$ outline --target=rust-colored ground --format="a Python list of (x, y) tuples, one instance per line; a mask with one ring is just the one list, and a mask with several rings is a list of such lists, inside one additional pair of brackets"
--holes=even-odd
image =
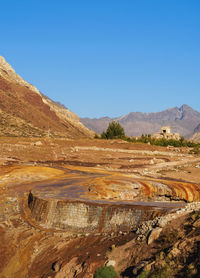
[[(19, 278), (28, 277), (32, 278), (47, 277), (71, 277), (86, 278), (93, 277), (94, 270), (107, 260), (108, 252), (113, 244), (122, 245), (136, 237), (132, 232), (124, 235), (118, 234), (107, 234), (79, 235), (61, 231), (46, 230), (35, 223), (27, 207), (28, 193), (41, 181), (46, 183), (63, 178), (66, 174), (66, 169), (87, 173), (93, 173), (97, 175), (93, 180), (93, 187), (88, 191), (90, 181), (83, 185), (87, 190), (87, 197), (91, 199), (102, 199), (110, 201), (132, 201), (129, 186), (131, 182), (137, 182), (141, 184), (141, 190), (139, 198), (151, 198), (162, 195), (154, 184), (163, 184), (171, 190), (171, 194), (182, 200), (199, 201), (200, 167), (200, 157), (190, 155), (188, 149), (170, 149), (140, 144), (133, 144), (120, 141), (54, 139), (48, 138), (0, 138), (0, 234), (0, 278), (14, 277)], [(58, 269), (54, 272), (52, 265), (55, 261)], [(119, 185), (113, 190), (113, 182)], [(54, 189), (51, 185), (51, 195)]]

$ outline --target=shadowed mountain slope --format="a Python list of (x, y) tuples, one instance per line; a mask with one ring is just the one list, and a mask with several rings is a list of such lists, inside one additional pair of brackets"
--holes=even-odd
[(195, 141), (196, 141), (200, 142), (200, 124), (194, 129), (194, 133), (191, 139)]
[(3, 136), (43, 136), (53, 136), (73, 138), (89, 137), (93, 136), (93, 132), (80, 123), (78, 116), (67, 109), (56, 103), (40, 93), (37, 88), (33, 86), (21, 78), (5, 60), (4, 58), (0, 56), (0, 135)]

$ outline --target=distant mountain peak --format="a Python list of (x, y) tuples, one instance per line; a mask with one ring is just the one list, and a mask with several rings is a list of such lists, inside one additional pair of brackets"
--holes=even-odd
[(192, 107), (188, 106), (187, 104), (183, 104), (179, 109), (180, 111), (189, 110), (193, 110)]
[[(114, 119), (120, 122), (128, 136), (139, 136), (142, 134), (153, 134), (159, 131), (161, 127), (166, 125), (171, 127), (174, 133), (178, 133), (184, 136), (189, 136), (194, 133), (194, 129), (200, 122), (200, 113), (184, 103), (180, 108), (176, 107), (169, 108), (165, 110), (160, 112), (148, 113), (135, 112), (131, 112), (125, 115), (123, 115)], [(87, 119), (87, 121), (81, 118), (81, 122), (94, 131), (100, 133), (106, 129), (108, 125), (113, 119), (108, 120), (104, 118), (97, 119)]]

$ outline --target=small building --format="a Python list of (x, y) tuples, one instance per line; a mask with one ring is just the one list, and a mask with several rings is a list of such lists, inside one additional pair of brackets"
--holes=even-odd
[(166, 139), (172, 139), (179, 140), (180, 138), (180, 134), (178, 133), (172, 133), (171, 131), (171, 127), (169, 126), (165, 126), (163, 127), (162, 127), (160, 132), (159, 133), (155, 133), (153, 136), (154, 138), (159, 139), (165, 138)]
[(171, 130), (170, 126), (165, 126), (161, 128), (161, 133), (164, 134), (171, 134)]

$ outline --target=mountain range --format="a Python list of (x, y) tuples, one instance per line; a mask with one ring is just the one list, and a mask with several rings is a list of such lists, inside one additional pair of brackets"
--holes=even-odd
[(93, 137), (94, 133), (84, 126), (79, 120), (78, 116), (66, 108), (58, 102), (54, 102), (39, 92), (37, 88), (27, 82), (17, 74), (16, 74), (14, 70), (1, 55), (0, 58), (0, 136), (24, 136), (31, 137), (50, 136), (57, 137), (78, 138)]
[(101, 118), (81, 118), (80, 121), (88, 128), (93, 130), (97, 133), (101, 133), (107, 129), (109, 123), (114, 120), (120, 123), (124, 127), (125, 133), (129, 136), (141, 136), (141, 134), (153, 134), (160, 131), (162, 126), (170, 126), (173, 132), (177, 132), (181, 135), (187, 138), (191, 138), (194, 133), (200, 133), (200, 113), (185, 104), (180, 107), (180, 108), (176, 107), (170, 108), (161, 112), (151, 113), (132, 112), (126, 115), (116, 118), (103, 117)]

